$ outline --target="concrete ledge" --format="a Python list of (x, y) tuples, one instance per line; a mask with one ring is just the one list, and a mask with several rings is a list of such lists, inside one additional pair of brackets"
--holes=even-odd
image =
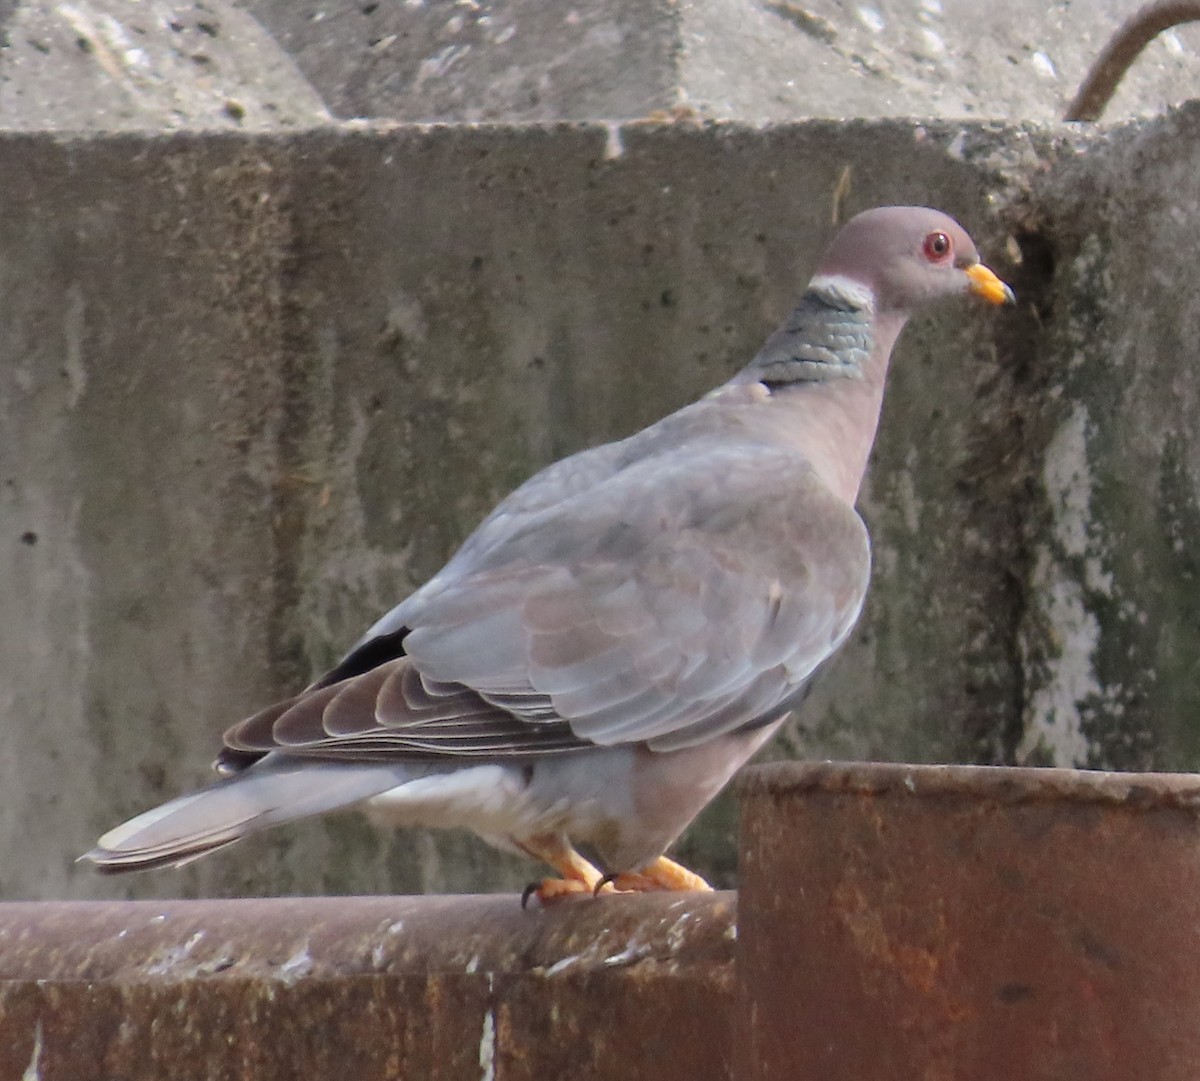
[(257, 1081), (311, 1077), (455, 1079), (561, 1077), (690, 1079), (728, 1076), (735, 902), (729, 894), (607, 898), (548, 911), (522, 911), (516, 896), (335, 898), (175, 902), (6, 904), (0, 910), (0, 1076), (41, 1078), (253, 1078)]

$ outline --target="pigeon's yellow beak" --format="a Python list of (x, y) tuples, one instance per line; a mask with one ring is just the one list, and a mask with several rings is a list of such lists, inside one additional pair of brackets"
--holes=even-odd
[(1015, 304), (1015, 295), (1010, 287), (1005, 283), (992, 271), (980, 262), (965, 269), (969, 282), (969, 291), (992, 304)]

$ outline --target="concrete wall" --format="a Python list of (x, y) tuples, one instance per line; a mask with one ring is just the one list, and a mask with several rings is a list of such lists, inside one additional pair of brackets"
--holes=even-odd
[[(1084, 73), (1109, 36), (1137, 5), (1124, 0), (981, 3), (977, 0), (591, 0), (554, 5), (538, 0), (424, 0), (420, 3), (364, 3), (360, 0), (246, 0), (246, 6), (279, 41), (337, 116), (390, 117), (409, 121), (627, 118), (676, 109), (708, 117), (786, 120), (798, 117), (979, 116), (1049, 121), (1060, 117)], [(1185, 99), (1200, 77), (1200, 27), (1183, 27), (1155, 42), (1121, 87), (1109, 116), (1137, 115)]]
[[(0, 0), (0, 123), (24, 130), (278, 130), (315, 124), (328, 116), (386, 118), (414, 122), (501, 122), (647, 118), (672, 115), (782, 122), (802, 117), (979, 117), (1050, 121), (1060, 118), (1102, 45), (1136, 6), (1127, 0), (1012, 0), (1002, 5), (966, 0), (582, 0), (559, 4), (528, 0), (75, 0)], [(1156, 113), (1187, 98), (1200, 83), (1200, 27), (1185, 25), (1160, 36), (1125, 78), (1106, 115), (1111, 119)]]
[(1196, 769), (1200, 764), (1200, 607), (1196, 545), (1200, 484), (1200, 441), (1197, 437), (1197, 340), (1200, 335), (1200, 293), (1195, 286), (1194, 239), (1200, 229), (1199, 149), (1200, 111), (1194, 103), (1158, 123), (1116, 130), (1085, 156), (1062, 162), (1029, 203), (1050, 277), (1036, 354), (1024, 372), (1030, 404), (1026, 439), (1033, 499), (1025, 522), (1027, 559), (1020, 636), (1024, 675), (1020, 760), (1134, 769)]
[[(1051, 141), (1022, 133), (884, 123), (799, 125), (762, 131), (736, 126), (410, 128), (375, 132), (316, 130), (288, 139), (236, 137), (82, 140), (8, 136), (0, 160), (7, 201), (0, 224), (3, 259), (4, 587), (5, 800), (2, 848), (16, 853), (43, 837), (37, 859), (6, 860), (0, 885), (9, 896), (201, 891), (440, 889), (522, 885), (530, 869), (493, 857), (467, 838), (379, 837), (356, 819), (301, 827), (185, 872), (105, 882), (69, 862), (103, 826), (202, 778), (223, 725), (329, 663), (380, 610), (436, 569), (496, 499), (538, 466), (586, 444), (627, 433), (711, 387), (739, 366), (794, 299), (829, 231), (830, 197), (845, 164), (855, 163), (854, 205), (924, 199), (959, 213), (1004, 271), (1002, 226), (985, 208), (1007, 182), (994, 153)], [(1002, 424), (1010, 383), (995, 335), (1016, 333), (996, 316), (956, 310), (924, 325), (904, 344), (866, 504), (879, 540), (879, 580), (863, 632), (784, 745), (807, 754), (996, 758), (996, 733), (1012, 727), (1011, 615), (986, 616), (964, 637), (963, 620), (1003, 587), (994, 550), (970, 541), (979, 494), (963, 482), (982, 426)], [(687, 853), (726, 880), (734, 858), (721, 812)]]

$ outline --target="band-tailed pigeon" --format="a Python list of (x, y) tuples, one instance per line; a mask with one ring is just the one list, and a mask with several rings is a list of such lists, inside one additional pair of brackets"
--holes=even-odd
[[(746, 367), (716, 391), (628, 438), (576, 454), (536, 474), (497, 507), (439, 573), (376, 623), (335, 669), (303, 692), (229, 728), (215, 766), (226, 778), (141, 815), (105, 834), (86, 858), (110, 872), (181, 863), (271, 825), (362, 801), (393, 823), (472, 830), (494, 844), (538, 858), (559, 872), (535, 888), (542, 901), (609, 886), (633, 890), (708, 888), (703, 880), (662, 855), (694, 817), (777, 729), (820, 665), (845, 641), (862, 608), (869, 577), (869, 537), (854, 505), (875, 433), (891, 348), (912, 310), (932, 300), (971, 293), (995, 304), (1013, 301), (1012, 291), (979, 261), (975, 246), (955, 220), (928, 208), (887, 207), (861, 213), (838, 232), (797, 307)], [(578, 854), (575, 845), (591, 846), (608, 876)]]

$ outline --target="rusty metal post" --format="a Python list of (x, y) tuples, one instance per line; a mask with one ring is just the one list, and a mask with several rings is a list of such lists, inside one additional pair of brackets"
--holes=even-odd
[(43, 1081), (115, 1078), (132, 1081), (290, 1081), (299, 1078), (351, 1078), (355, 1081), (546, 1081), (553, 1078), (690, 1081), (730, 1077), (734, 898), (727, 893), (590, 898), (546, 911), (522, 911), (517, 897), (394, 897), (208, 901), (32, 903), (0, 904), (0, 1077)]
[(743, 782), (736, 1075), (741, 1081), (1196, 1081), (1200, 1065), (1200, 777), (1000, 768), (782, 764), (754, 770)]

